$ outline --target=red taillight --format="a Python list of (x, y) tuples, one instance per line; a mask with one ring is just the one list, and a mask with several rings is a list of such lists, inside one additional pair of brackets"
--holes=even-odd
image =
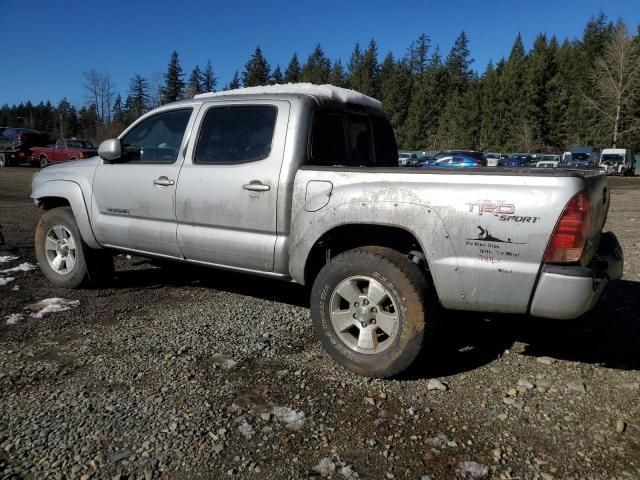
[(544, 258), (544, 263), (574, 263), (580, 261), (586, 243), (589, 223), (589, 200), (586, 192), (583, 191), (572, 198), (565, 208), (556, 226), (546, 250)]
[(80, 152), (79, 157), (80, 159), (84, 159), (84, 152)]

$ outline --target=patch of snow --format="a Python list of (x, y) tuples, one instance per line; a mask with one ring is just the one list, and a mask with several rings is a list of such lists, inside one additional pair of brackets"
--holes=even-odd
[(302, 428), (304, 424), (305, 420), (305, 416), (304, 412), (295, 410), (288, 407), (274, 407), (272, 410), (272, 414), (280, 421), (285, 424), (286, 428), (293, 430), (298, 430)]
[(36, 266), (28, 262), (25, 262), (15, 267), (9, 269), (1, 270), (0, 273), (6, 273), (23, 272), (27, 272), (33, 270), (37, 268)]
[(255, 435), (255, 431), (253, 427), (245, 420), (240, 424), (238, 428), (240, 432), (246, 439), (250, 439)]
[(488, 473), (488, 467), (485, 466), (473, 461), (465, 461), (459, 463), (455, 471), (464, 478), (478, 479), (482, 479), (487, 477)]
[(18, 285), (14, 285), (14, 287), (10, 290), (14, 291), (18, 291), (20, 290), (20, 286)]
[(54, 297), (42, 300), (38, 303), (27, 306), (25, 309), (35, 311), (29, 315), (33, 318), (43, 318), (43, 316), (50, 313), (65, 311), (77, 306), (81, 303), (77, 300), (72, 300)]
[(238, 362), (229, 356), (219, 353), (215, 353), (211, 358), (212, 362), (220, 366), (225, 369), (231, 369), (235, 368), (238, 364)]
[(14, 325), (24, 319), (24, 315), (22, 314), (11, 314), (5, 317), (6, 323), (8, 325)]
[(353, 479), (357, 479), (359, 478), (359, 474), (355, 471), (354, 471), (352, 467), (348, 465), (341, 467), (340, 474), (347, 478)]
[(317, 465), (311, 469), (324, 477), (331, 475), (335, 471), (336, 467), (335, 463), (330, 459), (330, 458), (326, 457), (321, 459)]
[(15, 278), (13, 277), (0, 277), (0, 286), (2, 286), (6, 285), (11, 282), (15, 280)]
[(266, 94), (303, 94), (340, 101), (346, 103), (352, 103), (382, 109), (382, 103), (378, 100), (355, 91), (327, 84), (323, 85), (317, 85), (309, 83), (289, 83), (264, 86), (249, 87), (226, 91), (205, 93), (197, 95), (193, 98), (208, 98), (235, 95)]
[(9, 255), (7, 256), (0, 256), (0, 263), (6, 263), (14, 261), (18, 259), (20, 257), (14, 256)]

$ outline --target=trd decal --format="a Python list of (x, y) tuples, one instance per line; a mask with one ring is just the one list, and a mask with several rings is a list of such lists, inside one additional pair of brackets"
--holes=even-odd
[(505, 243), (522, 245), (526, 243), (518, 242), (513, 242), (510, 237), (506, 240), (491, 235), (488, 229), (479, 226), (476, 227), (480, 230), (477, 238), (468, 238), (467, 240), (473, 241), (477, 241), (499, 243)]
[(477, 211), (480, 216), (485, 215), (483, 214), (493, 215), (501, 221), (508, 221), (516, 223), (536, 223), (541, 217), (525, 216), (515, 215), (516, 208), (515, 204), (503, 202), (483, 201), (478, 201), (465, 204), (469, 206), (469, 212)]

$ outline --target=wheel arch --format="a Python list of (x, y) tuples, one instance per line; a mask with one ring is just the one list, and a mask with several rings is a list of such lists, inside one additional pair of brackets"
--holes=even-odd
[(101, 248), (94, 236), (89, 218), (89, 210), (79, 185), (74, 182), (63, 180), (53, 180), (34, 186), (31, 196), (36, 204), (45, 210), (67, 206), (71, 207), (73, 213), (84, 242), (90, 247), (96, 249)]

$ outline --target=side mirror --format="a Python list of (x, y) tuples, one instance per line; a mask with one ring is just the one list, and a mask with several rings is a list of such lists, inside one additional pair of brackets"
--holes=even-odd
[(121, 144), (119, 139), (108, 139), (100, 143), (98, 150), (98, 154), (104, 161), (109, 162), (113, 162), (117, 161), (122, 158)]

